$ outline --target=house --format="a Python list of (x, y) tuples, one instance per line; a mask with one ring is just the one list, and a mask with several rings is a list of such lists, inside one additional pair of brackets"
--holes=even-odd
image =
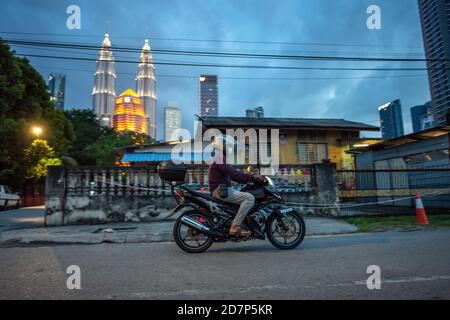
[[(284, 166), (292, 166), (319, 163), (324, 160), (328, 160), (336, 164), (338, 168), (353, 168), (354, 163), (353, 155), (345, 152), (360, 140), (360, 131), (379, 131), (378, 127), (362, 123), (339, 119), (316, 119), (294, 118), (258, 118), (236, 117), (207, 117), (200, 119), (203, 132), (209, 129), (217, 129), (225, 133), (229, 129), (240, 129), (244, 130), (253, 129), (259, 132), (258, 129), (279, 130), (279, 165)], [(171, 151), (176, 144), (193, 142), (188, 140), (179, 142), (169, 142), (140, 146), (131, 146), (117, 150), (121, 162), (135, 164), (151, 164), (170, 159)], [(202, 159), (202, 155), (197, 152), (193, 151), (191, 155), (182, 155), (191, 159)], [(270, 143), (267, 148), (271, 150)]]
[(421, 167), (426, 167), (445, 166), (449, 165), (449, 136), (450, 126), (441, 126), (413, 133), (396, 138), (368, 145), (356, 146), (346, 152), (355, 156), (355, 169), (397, 169), (401, 168), (405, 169)]
[(204, 129), (215, 128), (224, 132), (228, 129), (279, 129), (279, 164), (283, 166), (292, 166), (319, 163), (324, 160), (328, 160), (336, 164), (338, 168), (353, 168), (353, 157), (345, 152), (360, 140), (360, 131), (379, 131), (379, 127), (357, 122), (350, 121), (342, 119), (322, 119), (300, 118), (258, 118), (236, 117), (206, 117), (202, 122)]

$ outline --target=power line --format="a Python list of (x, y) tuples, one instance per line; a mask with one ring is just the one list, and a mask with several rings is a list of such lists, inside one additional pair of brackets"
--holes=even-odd
[[(421, 71), (430, 70), (427, 68), (349, 68), (327, 67), (304, 67), (282, 66), (246, 65), (215, 64), (201, 63), (195, 63), (185, 62), (181, 63), (167, 62), (153, 62), (153, 64), (160, 65), (180, 66), (195, 67), (205, 67), (228, 68), (236, 68), (259, 69), (269, 69), (292, 70), (310, 70), (333, 71)], [(20, 56), (42, 58), (71, 60), (82, 61), (97, 61), (97, 59), (89, 58), (76, 57), (43, 55), (31, 54), (24, 54), (16, 53), (16, 55)], [(114, 63), (131, 63), (136, 64), (136, 61), (128, 60), (115, 60)], [(441, 68), (432, 68), (437, 70)]]
[[(404, 58), (382, 57), (367, 57), (333, 56), (303, 55), (291, 55), (269, 54), (239, 53), (202, 51), (177, 50), (153, 49), (152, 53), (176, 55), (219, 57), (238, 58), (271, 59), (296, 60), (336, 61), (381, 62), (443, 62), (450, 61), (450, 59), (438, 59), (416, 58)], [(102, 46), (83, 44), (75, 44), (56, 42), (51, 42), (29, 41), (23, 40), (5, 39), (5, 41), (12, 45), (19, 44), (31, 46), (35, 46), (78, 49), (81, 50), (94, 50), (98, 51), (102, 49)], [(142, 49), (127, 47), (115, 46), (113, 51), (122, 52), (140, 52)]]
[[(354, 54), (354, 51), (350, 52), (342, 51), (315, 51), (283, 50), (282, 52), (291, 54), (292, 53), (300, 54), (305, 55), (310, 55), (327, 54), (331, 55), (342, 54)], [(388, 54), (398, 56), (416, 56), (423, 57), (425, 53), (421, 52), (413, 53), (415, 52), (392, 52), (386, 53), (388, 52), (373, 51), (369, 51), (373, 54), (385, 55)], [(280, 51), (260, 49), (248, 49), (238, 48), (245, 53), (253, 54), (268, 53), (274, 53), (275, 51), (277, 55)], [(232, 53), (234, 49), (220, 48), (208, 48), (209, 50), (213, 50), (213, 52), (219, 51), (221, 50), (227, 53)], [(198, 50), (198, 47), (193, 48), (191, 47), (182, 47), (183, 50), (193, 51)], [(32, 45), (20, 44), (15, 44), (15, 46), (32, 47)], [(172, 48), (160, 48), (160, 50), (177, 50)], [(27, 41), (22, 39), (19, 40)], [(18, 40), (17, 38), (13, 40)]]
[[(328, 80), (350, 79), (379, 78), (384, 78), (388, 77), (389, 79), (389, 76), (369, 76), (365, 77), (348, 77), (338, 78), (334, 77), (324, 78), (316, 78), (315, 79)], [(29, 48), (44, 51), (48, 51), (52, 52), (53, 51), (69, 53), (73, 53), (75, 52), (69, 50), (59, 49), (51, 48), (53, 49), (41, 48)], [(153, 60), (153, 63), (158, 64), (156, 63), (161, 62), (185, 63), (187, 61), (183, 61), (167, 60), (160, 59), (156, 60)], [(399, 78), (406, 77), (419, 77), (426, 76), (426, 74), (418, 74), (414, 75), (396, 75), (391, 77), (401, 77)], [(75, 53), (78, 54), (90, 56), (95, 56), (97, 55), (93, 53), (77, 52)], [(310, 77), (308, 78), (291, 78), (294, 80), (301, 80), (314, 79)], [(289, 80), (289, 78), (282, 77), (281, 80)], [(131, 57), (120, 56), (117, 56), (116, 54), (116, 57), (129, 58)], [(257, 78), (242, 78), (245, 79), (259, 79)], [(17, 46), (21, 46), (23, 45), (19, 45)], [(263, 79), (267, 79), (269, 78), (265, 78)], [(75, 69), (72, 70), (76, 71)]]
[[(398, 78), (406, 78), (423, 77), (427, 77), (427, 74), (414, 74), (410, 75), (401, 75), (379, 76), (355, 77), (238, 77), (220, 76), (219, 74), (220, 79), (239, 80), (274, 80), (287, 81), (294, 80), (292, 81), (303, 80), (343, 80), (366, 79), (375, 79)], [(157, 74), (157, 77), (167, 77), (182, 78), (197, 79), (199, 75), (186, 75), (164, 74)], [(58, 70), (64, 70), (80, 72), (87, 72), (92, 73), (93, 70), (58, 67)], [(116, 72), (116, 74), (131, 75), (135, 76), (137, 73), (125, 72)], [(35, 65), (33, 66), (39, 68), (54, 69), (54, 67)]]
[[(163, 41), (175, 41), (198, 42), (228, 43), (249, 44), (258, 44), (281, 45), (313, 46), (347, 47), (370, 48), (384, 48), (423, 49), (418, 47), (416, 47), (384, 45), (366, 44), (356, 44), (334, 43), (326, 43), (304, 42), (263, 41), (241, 40), (206, 39), (182, 38), (173, 38), (151, 37), (152, 41), (158, 40)], [(67, 37), (73, 37), (94, 38), (98, 39), (101, 37), (97, 35), (89, 35), (83, 34), (75, 35), (52, 33), (19, 32), (0, 31), (1, 34), (22, 35), (31, 35)], [(132, 39), (139, 39), (148, 38), (145, 36), (124, 36), (116, 35), (115, 38)]]

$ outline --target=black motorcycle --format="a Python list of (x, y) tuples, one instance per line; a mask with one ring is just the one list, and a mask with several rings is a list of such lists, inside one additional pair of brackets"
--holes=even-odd
[(185, 208), (190, 209), (181, 213), (176, 221), (173, 230), (173, 236), (178, 246), (183, 250), (190, 253), (199, 253), (205, 251), (215, 242), (224, 242), (229, 241), (238, 242), (256, 239), (265, 240), (266, 235), (270, 242), (279, 249), (294, 249), (303, 241), (305, 234), (305, 224), (303, 218), (295, 209), (285, 206), (282, 196), (270, 190), (269, 186), (273, 186), (272, 180), (266, 176), (264, 184), (255, 184), (250, 183), (244, 186), (240, 191), (252, 193), (255, 197), (255, 204), (248, 214), (244, 221), (245, 227), (252, 232), (248, 238), (229, 236), (230, 226), (239, 206), (222, 201), (204, 192), (199, 192), (191, 188), (184, 183), (186, 168), (181, 165), (176, 166), (168, 162), (160, 164), (158, 171), (162, 179), (171, 183), (171, 191), (177, 202), (177, 206), (173, 210), (168, 217), (173, 215)]

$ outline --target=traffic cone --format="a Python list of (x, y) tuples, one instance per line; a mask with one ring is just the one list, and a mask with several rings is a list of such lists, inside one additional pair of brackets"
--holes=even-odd
[(419, 225), (427, 225), (429, 224), (425, 210), (423, 206), (422, 200), (420, 195), (418, 193), (416, 196), (416, 224)]

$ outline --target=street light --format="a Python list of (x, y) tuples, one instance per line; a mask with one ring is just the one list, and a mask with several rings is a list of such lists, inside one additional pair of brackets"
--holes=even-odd
[(35, 136), (38, 137), (40, 136), (42, 132), (42, 128), (40, 127), (35, 126), (35, 127), (32, 128), (32, 131)]

